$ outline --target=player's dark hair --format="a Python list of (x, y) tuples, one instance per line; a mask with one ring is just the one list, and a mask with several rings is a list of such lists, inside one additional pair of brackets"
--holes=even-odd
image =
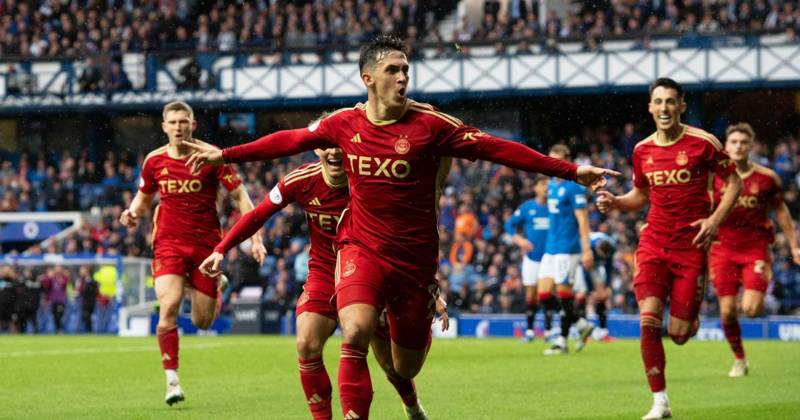
[(613, 247), (611, 243), (610, 242), (605, 240), (602, 240), (598, 242), (596, 246), (598, 250), (602, 255), (606, 257), (610, 255), (613, 251)]
[(534, 185), (535, 185), (541, 182), (549, 182), (550, 178), (545, 175), (538, 174), (534, 179)]
[(749, 123), (743, 122), (739, 122), (741, 123), (734, 124), (727, 127), (725, 136), (726, 140), (729, 135), (735, 132), (740, 132), (746, 135), (748, 135), (751, 141), (755, 141), (755, 135), (754, 131), (752, 127)]
[(681, 84), (674, 80), (670, 78), (659, 78), (650, 86), (649, 93), (651, 97), (653, 92), (657, 87), (662, 87), (670, 89), (674, 89), (678, 93), (678, 97), (682, 102), (684, 98), (684, 91)]
[(359, 69), (362, 74), (367, 67), (374, 67), (380, 57), (384, 54), (393, 51), (398, 51), (404, 54), (407, 54), (405, 43), (399, 38), (393, 35), (379, 35), (370, 42), (361, 47), (359, 61)]

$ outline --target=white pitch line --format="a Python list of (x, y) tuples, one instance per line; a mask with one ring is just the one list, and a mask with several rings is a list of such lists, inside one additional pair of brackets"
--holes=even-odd
[[(154, 343), (153, 345), (141, 346), (109, 347), (94, 347), (67, 349), (45, 350), (36, 350), (5, 352), (0, 352), (0, 358), (9, 357), (48, 356), (53, 356), (77, 354), (110, 353), (116, 352), (119, 353), (149, 351), (153, 351), (158, 347)], [(232, 344), (212, 343), (202, 343), (200, 344), (191, 344), (181, 345), (181, 349), (203, 349), (216, 348), (236, 346)]]

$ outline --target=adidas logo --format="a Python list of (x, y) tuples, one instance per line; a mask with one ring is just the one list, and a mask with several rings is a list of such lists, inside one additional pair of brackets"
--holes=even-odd
[(653, 367), (647, 371), (646, 374), (648, 376), (655, 376), (661, 373), (660, 369), (657, 368), (659, 367)]
[(351, 142), (356, 143), (361, 143), (362, 141), (359, 133), (356, 133), (355, 136), (350, 139)]
[(308, 401), (309, 404), (314, 404), (319, 403), (325, 401), (316, 393), (313, 394), (313, 395)]
[(308, 205), (316, 206), (320, 206), (321, 204), (320, 200), (316, 197), (314, 199), (308, 202)]
[(347, 414), (344, 416), (345, 420), (351, 420), (360, 419), (360, 416), (352, 410), (349, 410)]
[(170, 361), (171, 359), (171, 358), (167, 353), (163, 353), (162, 356), (162, 361)]
[(165, 166), (165, 169), (164, 167), (160, 173), (160, 175), (168, 175), (169, 173), (167, 168)]

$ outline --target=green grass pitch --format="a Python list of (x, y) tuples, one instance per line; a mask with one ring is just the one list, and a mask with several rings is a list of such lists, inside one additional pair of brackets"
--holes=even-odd
[[(83, 418), (112, 419), (310, 419), (300, 387), (292, 337), (251, 336), (241, 337), (182, 337), (180, 377), (188, 400), (170, 408), (163, 401), (165, 383), (154, 338), (128, 338), (77, 336), (22, 337), (1, 336), (0, 341), (0, 419), (60, 419)], [(590, 343), (582, 353), (561, 357), (543, 357), (544, 343), (525, 344), (509, 339), (457, 339), (436, 341), (424, 368), (416, 381), (422, 402), (432, 419), (639, 419), (649, 408), (651, 399), (643, 374), (637, 341), (623, 340), (610, 343)], [(750, 376), (733, 380), (726, 376), (733, 360), (726, 342), (691, 342), (682, 348), (666, 341), (668, 390), (676, 419), (800, 419), (800, 343), (755, 341), (745, 342), (751, 366)], [(370, 355), (370, 364), (375, 393), (372, 409), (372, 419), (404, 419), (401, 403)], [(325, 354), (327, 369), (335, 385), (339, 339), (329, 341)], [(341, 418), (337, 401), (334, 405), (334, 418)]]

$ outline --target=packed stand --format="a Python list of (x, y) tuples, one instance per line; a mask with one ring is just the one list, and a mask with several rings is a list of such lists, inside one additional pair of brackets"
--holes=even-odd
[[(453, 34), (453, 40), (461, 44), (473, 42), (493, 42), (497, 53), (504, 53), (509, 40), (516, 43), (516, 54), (531, 53), (533, 42), (540, 46), (543, 52), (559, 52), (559, 42), (582, 42), (584, 51), (597, 51), (602, 49), (603, 39), (636, 39), (633, 49), (647, 49), (651, 47), (651, 37), (658, 36), (680, 37), (679, 46), (700, 47), (714, 44), (710, 37), (725, 35), (740, 35), (783, 34), (783, 42), (797, 43), (800, 30), (800, 8), (797, 1), (780, 1), (752, 0), (690, 1), (675, 1), (647, 2), (631, 0), (593, 1), (576, 1), (562, 18), (551, 9), (544, 19), (540, 19), (538, 1), (511, 0), (502, 11), (498, 0), (488, 0), (484, 2), (483, 16), (477, 25), (467, 16), (463, 16)], [(460, 53), (469, 53), (469, 48), (461, 48)]]
[(0, 55), (28, 57), (79, 57), (97, 54), (112, 55), (129, 52), (159, 52), (183, 50), (210, 51), (227, 51), (251, 47), (266, 47), (272, 49), (313, 47), (332, 44), (357, 46), (363, 41), (381, 33), (393, 33), (403, 36), (411, 31), (422, 37), (458, 3), (453, 0), (423, 1), (414, 0), (394, 1), (389, 0), (369, 1), (341, 0), (215, 2), (162, 2), (150, 0), (120, 2), (39, 0), (35, 2), (20, 0), (8, 0), (0, 3)]
[[(520, 252), (504, 234), (504, 222), (525, 199), (533, 197), (533, 176), (486, 162), (471, 163), (455, 160), (440, 205), (440, 276), (452, 308), (462, 312), (521, 312), (525, 303), (519, 270)], [(150, 256), (149, 215), (135, 228), (127, 228), (118, 222), (121, 211), (131, 203), (144, 155), (109, 153), (97, 164), (84, 152), (78, 157), (65, 153), (55, 161), (25, 154), (0, 163), (0, 211), (35, 211), (92, 210), (99, 215), (95, 224), (86, 223), (61, 241), (30, 248), (27, 253), (37, 254)], [(233, 285), (226, 294), (226, 299), (237, 296), (244, 286), (258, 286), (264, 290), (263, 299), (290, 309), (307, 275), (308, 239), (304, 213), (295, 205), (291, 205), (265, 224), (264, 237), (269, 256), (261, 267), (248, 255), (246, 244), (230, 251), (225, 264)], [(589, 204), (591, 230), (607, 232), (618, 240), (614, 261), (613, 306), (619, 312), (632, 313), (637, 310), (631, 284), (633, 254), (637, 241), (637, 232), (644, 220), (642, 214), (611, 213), (605, 217)], [(616, 194), (629, 190), (632, 171), (627, 158), (641, 135), (630, 122), (618, 133), (604, 129), (591, 130), (585, 135), (595, 141), (585, 142), (574, 138), (561, 140), (569, 144), (589, 145), (587, 150), (575, 150), (577, 162), (618, 169), (625, 175), (618, 180), (610, 180), (608, 189)], [(752, 160), (774, 169), (783, 180), (786, 202), (792, 215), (800, 215), (800, 143), (794, 136), (778, 140), (772, 151), (759, 143)], [(791, 264), (783, 235), (778, 235), (773, 271), (774, 275), (767, 301), (769, 313), (785, 313), (800, 306), (800, 269)], [(247, 163), (239, 168), (253, 203), (260, 203), (278, 180), (302, 163), (316, 158), (311, 154), (280, 161)], [(229, 229), (241, 215), (228, 200), (221, 200), (222, 229)], [(715, 312), (712, 299), (706, 311)]]

